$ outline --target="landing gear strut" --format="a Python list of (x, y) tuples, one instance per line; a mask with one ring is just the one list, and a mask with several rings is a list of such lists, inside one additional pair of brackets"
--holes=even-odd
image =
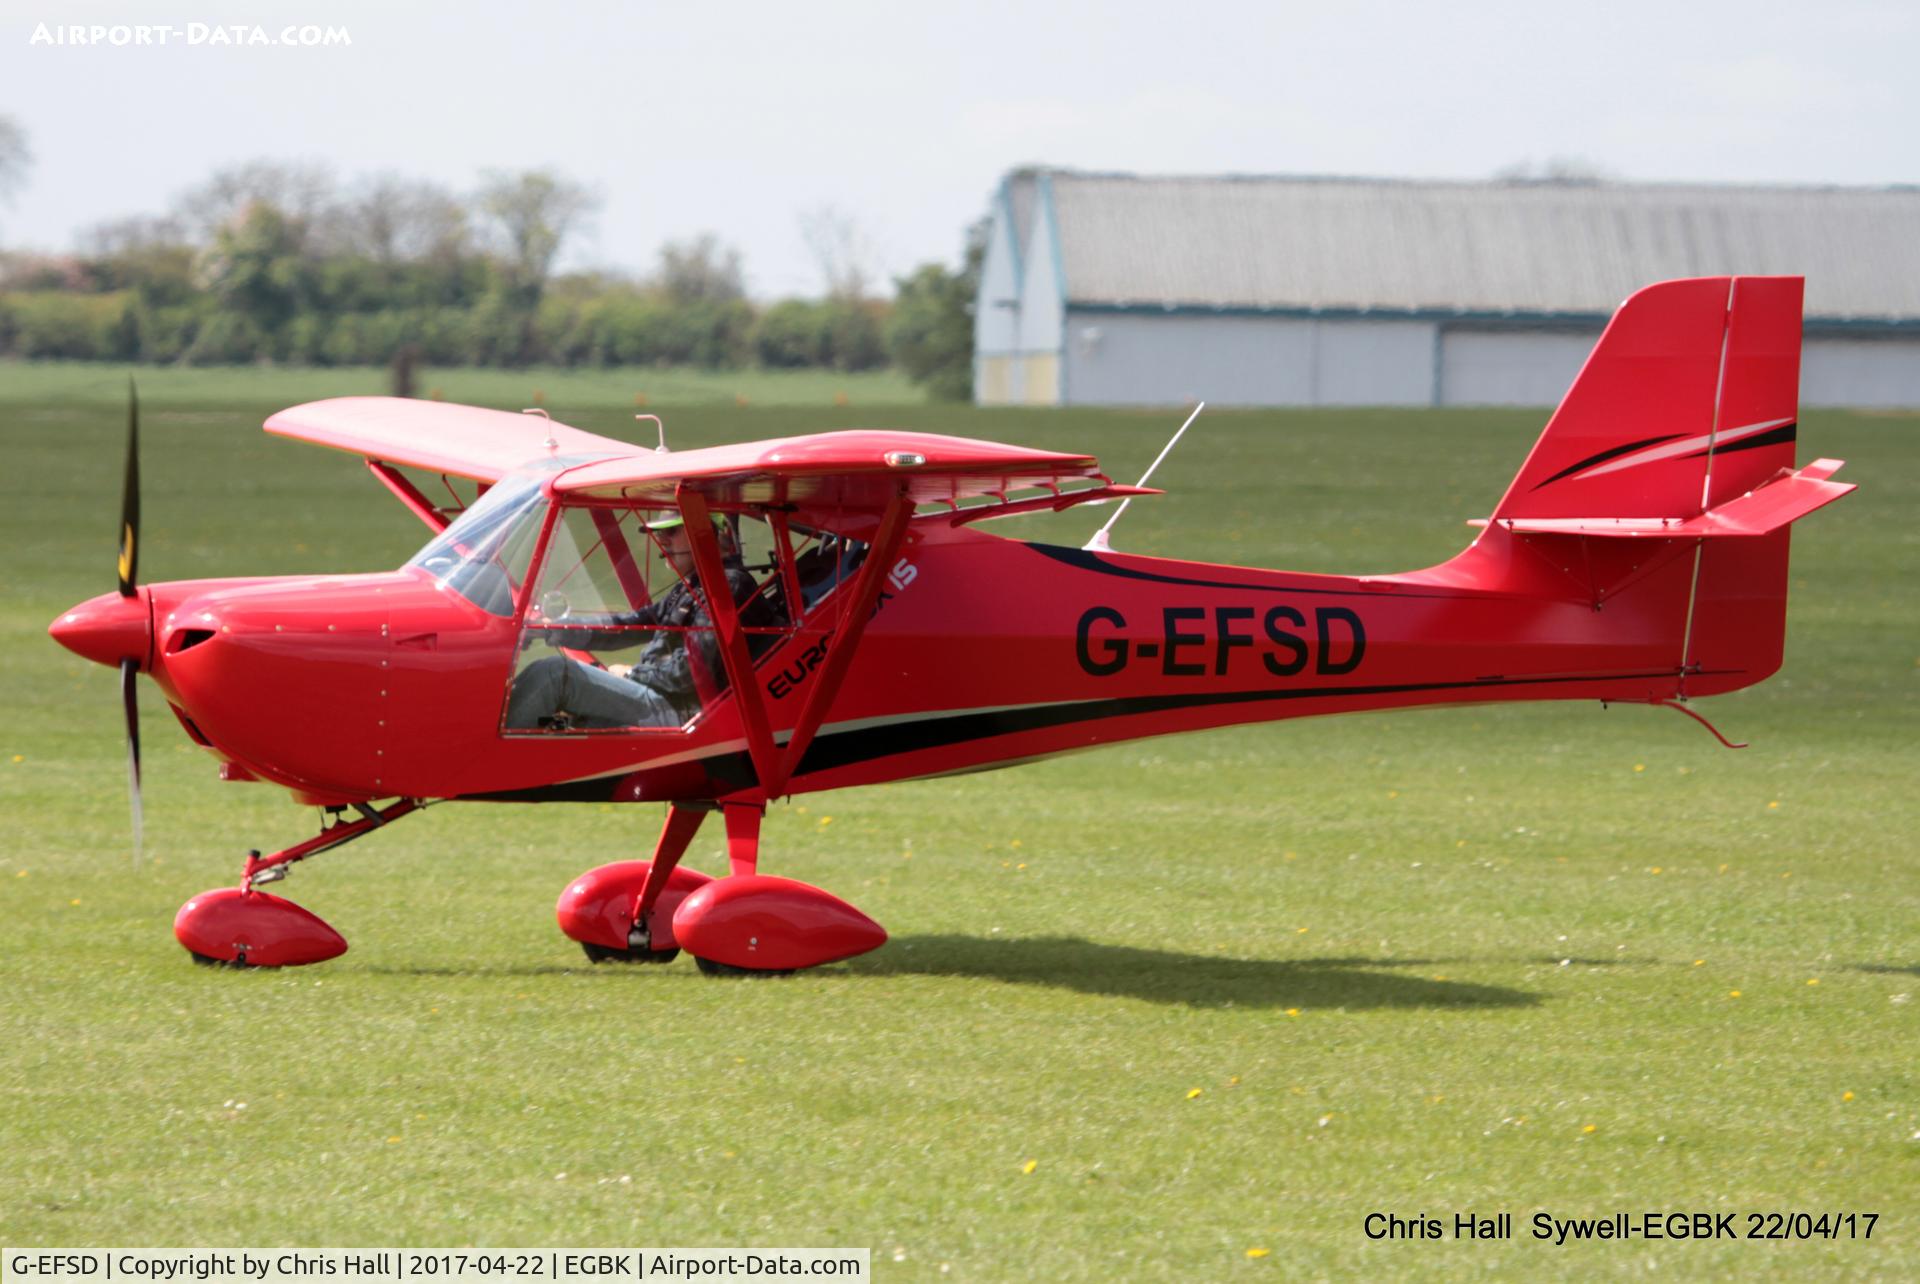
[(239, 886), (208, 890), (185, 903), (175, 918), (175, 935), (197, 963), (243, 967), (297, 966), (325, 961), (346, 952), (347, 943), (332, 927), (300, 905), (258, 890), (259, 885), (286, 879), (291, 864), (344, 844), (426, 805), (416, 799), (400, 799), (383, 808), (355, 804), (359, 819), (325, 824), (317, 836), (263, 858), (257, 850), (249, 851)]
[[(763, 805), (756, 803), (671, 803), (652, 861), (625, 861), (599, 867), (575, 879), (561, 895), (556, 912), (562, 932), (581, 943), (590, 960), (668, 961), (683, 948), (693, 955), (702, 972), (711, 976), (782, 975), (867, 952), (886, 942), (886, 931), (861, 911), (815, 886), (756, 872)], [(680, 865), (680, 860), (708, 812), (720, 810), (727, 830), (729, 875), (715, 880)]]

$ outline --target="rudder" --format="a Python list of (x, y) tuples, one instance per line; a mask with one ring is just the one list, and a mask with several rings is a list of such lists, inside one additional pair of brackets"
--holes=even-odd
[[(1788, 522), (1852, 488), (1829, 482), (1830, 461), (1789, 478), (1795, 453), (1803, 281), (1797, 277), (1711, 277), (1662, 282), (1635, 293), (1618, 310), (1495, 511), (1492, 524), (1522, 541), (1573, 552), (1592, 575), (1595, 607), (1614, 592), (1658, 593), (1671, 631), (1677, 695), (1704, 695), (1750, 685), (1778, 669), (1783, 653), (1789, 543)], [(1689, 573), (1647, 576), (1647, 567), (1682, 558)]]

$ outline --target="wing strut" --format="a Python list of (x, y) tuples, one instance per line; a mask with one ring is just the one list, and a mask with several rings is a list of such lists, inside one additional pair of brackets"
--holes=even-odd
[(694, 557), (702, 594), (717, 631), (722, 662), (745, 730), (750, 759), (769, 800), (777, 795), (776, 784), (779, 762), (764, 701), (754, 677), (747, 642), (727, 580), (717, 538), (705, 497), (683, 482), (676, 489), (676, 497)]
[(444, 530), (450, 523), (448, 516), (437, 508), (410, 480), (384, 461), (368, 457), (365, 462), (370, 471), (412, 512), (437, 533)]
[(914, 505), (904, 492), (896, 492), (885, 510), (842, 614), (825, 661), (814, 676), (808, 696), (783, 751), (776, 748), (763, 695), (755, 677), (739, 610), (728, 590), (713, 591), (705, 586), (723, 586), (727, 583), (708, 503), (697, 490), (683, 483), (675, 490), (702, 587), (720, 642), (721, 657), (745, 730), (749, 755), (768, 801), (781, 796), (832, 704), (875, 607), (888, 570), (903, 544)]
[(838, 692), (868, 621), (874, 612), (885, 577), (902, 546), (914, 506), (903, 491), (895, 493), (882, 518), (841, 619), (839, 633), (834, 636), (824, 663), (813, 679), (808, 696), (784, 750), (777, 775), (768, 785), (769, 798), (779, 795), (798, 766)]

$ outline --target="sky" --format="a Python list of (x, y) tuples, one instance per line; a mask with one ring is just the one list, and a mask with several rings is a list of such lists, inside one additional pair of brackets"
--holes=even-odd
[[(553, 169), (590, 187), (601, 203), (565, 263), (646, 272), (663, 242), (711, 232), (742, 252), (751, 293), (762, 298), (821, 292), (821, 271), (801, 229), (805, 215), (832, 208), (859, 227), (873, 271), (888, 278), (928, 261), (957, 262), (966, 225), (982, 215), (1001, 175), (1022, 163), (1145, 173), (1306, 173), (1474, 179), (1523, 163), (1570, 157), (1623, 180), (1874, 184), (1920, 181), (1920, 7), (1909, 3), (1638, 2), (1428, 3), (997, 3), (575, 3), (160, 0), (0, 0), (0, 112), (24, 128), (36, 158), (24, 188), (0, 208), (0, 247), (67, 250), (85, 227), (130, 214), (157, 213), (216, 168), (261, 157), (324, 163), (344, 180), (385, 170), (471, 191), (486, 170)], [(231, 23), (273, 39), (291, 24), (345, 29), (351, 43), (312, 47), (216, 42), (210, 31)], [(73, 24), (168, 27), (167, 44), (48, 43)]]

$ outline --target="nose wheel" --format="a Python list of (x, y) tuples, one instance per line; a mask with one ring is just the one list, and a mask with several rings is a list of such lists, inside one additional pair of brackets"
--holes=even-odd
[(380, 810), (366, 804), (357, 804), (358, 820), (336, 819), (313, 838), (263, 858), (257, 850), (248, 853), (239, 887), (214, 888), (191, 899), (177, 913), (174, 925), (175, 936), (197, 964), (240, 968), (297, 966), (323, 962), (347, 951), (346, 940), (322, 919), (297, 904), (259, 890), (261, 885), (286, 879), (291, 864), (351, 841), (423, 806), (413, 799), (401, 799)]

